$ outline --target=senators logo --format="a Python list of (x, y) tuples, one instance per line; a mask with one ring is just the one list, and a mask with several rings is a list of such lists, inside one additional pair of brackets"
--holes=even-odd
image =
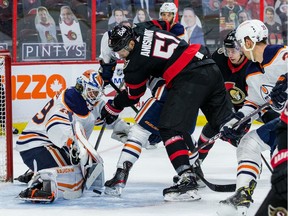
[(235, 104), (242, 104), (240, 103), (244, 102), (245, 98), (245, 94), (240, 88), (236, 87), (234, 82), (225, 82), (225, 87), (230, 97), (232, 103)]
[(77, 38), (77, 34), (71, 30), (66, 34), (64, 35), (70, 40), (76, 40)]

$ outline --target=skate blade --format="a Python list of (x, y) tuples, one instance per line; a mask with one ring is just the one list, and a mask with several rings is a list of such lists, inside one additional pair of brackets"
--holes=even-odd
[(18, 196), (16, 198), (22, 201), (33, 203), (41, 203), (45, 204), (47, 203), (51, 203), (55, 200), (54, 199), (38, 198), (34, 197), (36, 198), (26, 198)]
[(236, 207), (232, 205), (220, 203), (217, 212), (216, 212), (218, 216), (229, 216), (233, 215), (238, 216), (246, 216), (247, 214), (247, 212), (248, 208), (243, 206), (240, 206)]
[(186, 191), (188, 192), (182, 194), (178, 193), (169, 193), (164, 195), (164, 200), (166, 201), (175, 202), (190, 201), (194, 201), (199, 200), (202, 198), (197, 194), (197, 190), (189, 190), (191, 191)]
[(121, 187), (112, 187), (114, 188), (109, 187), (105, 187), (104, 193), (107, 195), (111, 196), (120, 197), (122, 193), (123, 188)]

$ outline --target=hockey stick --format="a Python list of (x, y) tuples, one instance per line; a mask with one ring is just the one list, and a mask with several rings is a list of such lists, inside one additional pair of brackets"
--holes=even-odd
[[(234, 128), (240, 125), (248, 120), (252, 117), (257, 114), (263, 109), (270, 105), (270, 104), (268, 101), (253, 111), (248, 115), (244, 117), (233, 125), (232, 128)], [(218, 133), (207, 141), (194, 148), (192, 152), (193, 154), (210, 144), (215, 142), (215, 140), (216, 140), (222, 136), (221, 132)]]
[(198, 176), (196, 177), (199, 177), (205, 184), (205, 185), (213, 191), (218, 192), (234, 192), (236, 189), (236, 184), (230, 184), (222, 185), (211, 183), (205, 179), (202, 175), (197, 172), (194, 173)]
[[(109, 83), (114, 89), (114, 91), (115, 89), (117, 93), (121, 93), (121, 91), (111, 80)], [(129, 106), (137, 113), (140, 111), (133, 105)]]
[(102, 137), (105, 129), (106, 128), (106, 124), (107, 124), (105, 120), (104, 121), (103, 123), (97, 139), (94, 149), (97, 151), (98, 148)]

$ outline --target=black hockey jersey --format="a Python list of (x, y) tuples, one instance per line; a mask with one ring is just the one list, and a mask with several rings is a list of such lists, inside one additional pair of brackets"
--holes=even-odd
[(212, 57), (220, 69), (221, 72), (224, 79), (226, 89), (228, 93), (236, 111), (242, 107), (244, 103), (245, 98), (247, 95), (247, 86), (245, 78), (246, 74), (246, 69), (250, 62), (247, 58), (239, 65), (233, 65), (229, 59), (229, 58), (224, 55), (224, 53), (223, 48), (219, 48), (213, 53)]
[(127, 90), (117, 95), (114, 99), (114, 104), (117, 108), (122, 109), (136, 103), (144, 94), (146, 90), (146, 83), (150, 76), (159, 77), (163, 77), (165, 80), (166, 86), (169, 87), (172, 80), (179, 73), (191, 62), (195, 60), (193, 56), (201, 57), (205, 56), (205, 53), (201, 54), (199, 50), (207, 51), (199, 44), (188, 45), (184, 40), (180, 40), (171, 33), (161, 30), (152, 22), (143, 22), (145, 23), (140, 23), (133, 29), (136, 35), (135, 46), (126, 59), (123, 69), (124, 71), (124, 78)]

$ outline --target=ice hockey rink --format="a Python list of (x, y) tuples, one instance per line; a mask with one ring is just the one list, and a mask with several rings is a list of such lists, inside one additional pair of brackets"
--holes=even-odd
[[(25, 189), (26, 185), (16, 181), (13, 183), (0, 183), (0, 216), (19, 216), (23, 215), (44, 216), (77, 216), (81, 215), (85, 216), (114, 215), (112, 216), (141, 215), (166, 215), (216, 216), (219, 201), (225, 199), (234, 193), (223, 193), (211, 191), (208, 187), (202, 188), (198, 192), (202, 199), (198, 201), (190, 202), (164, 202), (162, 194), (163, 189), (172, 185), (172, 178), (176, 174), (167, 156), (164, 146), (160, 143), (156, 149), (150, 150), (143, 149), (141, 156), (130, 172), (129, 179), (121, 197), (111, 197), (104, 195), (98, 197), (91, 191), (84, 191), (82, 198), (71, 200), (58, 199), (55, 203), (49, 204), (36, 204), (28, 203), (15, 199), (20, 191)], [(236, 149), (229, 144), (224, 142), (219, 139), (213, 148), (202, 166), (206, 179), (211, 182), (219, 184), (235, 183), (237, 162), (236, 157)], [(122, 144), (110, 138), (111, 130), (105, 130), (98, 151), (104, 160), (105, 180), (110, 179), (116, 170), (116, 165), (120, 152), (122, 148)], [(270, 179), (271, 173), (263, 162), (263, 170), (259, 181), (254, 193), (254, 202), (248, 211), (248, 216), (253, 216), (259, 207), (268, 192), (270, 188)], [(23, 164), (18, 152), (14, 151), (14, 177), (23, 174), (28, 168)], [(100, 130), (95, 130), (90, 138), (90, 143), (95, 143)], [(202, 127), (197, 127), (194, 134), (197, 139), (201, 131)], [(263, 153), (264, 157), (269, 161), (269, 151)], [(14, 136), (14, 142), (18, 137)]]

